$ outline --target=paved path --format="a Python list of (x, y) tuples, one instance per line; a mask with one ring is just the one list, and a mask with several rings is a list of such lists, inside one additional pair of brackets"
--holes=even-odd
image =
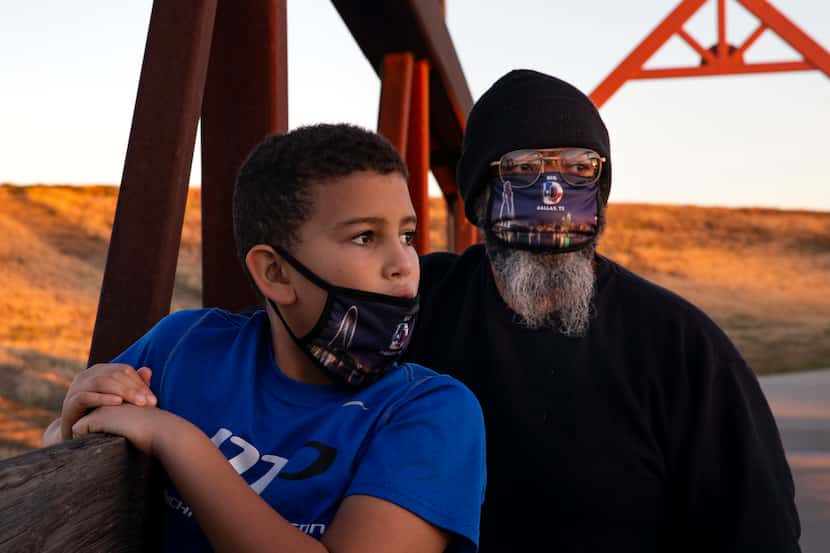
[(801, 553), (830, 553), (830, 369), (819, 371), (763, 377), (760, 381), (777, 421), (796, 485), (796, 500), (802, 526)]

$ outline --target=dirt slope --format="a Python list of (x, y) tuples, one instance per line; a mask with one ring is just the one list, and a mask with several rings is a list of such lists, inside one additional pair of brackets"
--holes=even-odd
[[(830, 213), (626, 204), (611, 205), (600, 251), (655, 282), (676, 291), (705, 310), (726, 330), (755, 370), (761, 373), (830, 366)], [(105, 186), (47, 186), (19, 187), (4, 185), (0, 187), (0, 327), (0, 457), (37, 445), (42, 428), (57, 412), (67, 385), (86, 361), (116, 199), (117, 189)], [(190, 191), (172, 309), (196, 307), (200, 305), (200, 202), (198, 190)], [(437, 199), (429, 231), (434, 248), (442, 248), (443, 211)]]

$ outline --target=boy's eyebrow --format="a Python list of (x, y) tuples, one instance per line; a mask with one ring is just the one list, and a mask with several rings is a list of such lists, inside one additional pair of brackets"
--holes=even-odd
[(380, 217), (356, 217), (341, 221), (335, 224), (335, 227), (343, 227), (355, 225), (360, 224), (372, 224), (377, 225), (385, 223), (384, 219)]
[[(335, 224), (336, 229), (337, 228), (345, 227), (360, 224), (366, 224), (381, 225), (386, 223), (386, 219), (379, 217), (354, 217), (356, 218), (346, 219)], [(401, 219), (401, 224), (417, 223), (417, 218), (414, 214)]]

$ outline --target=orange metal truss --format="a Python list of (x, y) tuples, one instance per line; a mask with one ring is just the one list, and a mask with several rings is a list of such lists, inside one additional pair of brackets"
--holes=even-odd
[[(759, 26), (739, 45), (729, 44), (726, 34), (726, 0), (717, 0), (718, 42), (706, 49), (682, 27), (709, 0), (683, 0), (596, 88), (590, 96), (596, 106), (600, 107), (628, 80), (641, 79), (708, 76), (789, 71), (820, 70), (830, 78), (830, 54), (771, 4), (765, 0), (734, 0), (759, 19)], [(799, 61), (746, 63), (743, 58), (744, 54), (768, 28), (804, 57)], [(645, 63), (675, 34), (701, 55), (700, 66), (671, 68), (649, 69), (644, 68)]]

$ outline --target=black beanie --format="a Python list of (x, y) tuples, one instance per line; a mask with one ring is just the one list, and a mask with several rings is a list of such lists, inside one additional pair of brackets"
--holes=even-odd
[(474, 201), (487, 184), (490, 163), (497, 160), (505, 153), (520, 149), (560, 147), (569, 146), (591, 148), (606, 158), (599, 181), (599, 203), (602, 217), (609, 196), (611, 183), (611, 159), (608, 132), (597, 110), (589, 98), (576, 88), (560, 79), (535, 71), (522, 69), (511, 71), (493, 84), (474, 105), (469, 115), (465, 131), (461, 156), (457, 168), (457, 180), (464, 201), (467, 218), (474, 224), (478, 224)]

